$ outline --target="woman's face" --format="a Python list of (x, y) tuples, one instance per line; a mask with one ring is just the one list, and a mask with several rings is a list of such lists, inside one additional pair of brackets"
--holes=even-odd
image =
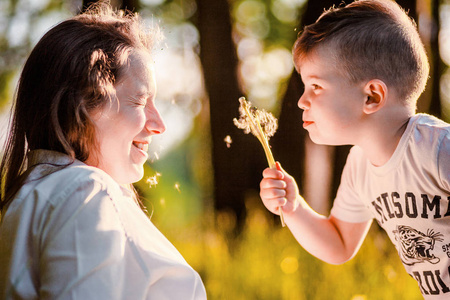
[(85, 163), (92, 165), (101, 169), (107, 173), (120, 184), (129, 184), (140, 180), (143, 176), (143, 166), (148, 157), (147, 151), (152, 135), (159, 134), (165, 131), (165, 126), (157, 109), (154, 102), (156, 91), (156, 87), (153, 64), (149, 53), (137, 49), (129, 55), (129, 63), (125, 66), (115, 85), (116, 95), (112, 97), (111, 101), (106, 103), (104, 107), (92, 114), (94, 122), (98, 149), (90, 149), (92, 154)]

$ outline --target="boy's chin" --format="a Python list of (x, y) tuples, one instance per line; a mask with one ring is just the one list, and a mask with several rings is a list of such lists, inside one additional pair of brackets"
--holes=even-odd
[(336, 146), (340, 146), (345, 145), (347, 144), (334, 140), (336, 139), (327, 138), (322, 136), (318, 136), (310, 134), (309, 133), (310, 140), (314, 143), (318, 145)]
[(323, 137), (319, 137), (316, 135), (310, 133), (309, 136), (311, 141), (316, 144), (319, 145), (329, 145), (328, 142), (327, 144)]

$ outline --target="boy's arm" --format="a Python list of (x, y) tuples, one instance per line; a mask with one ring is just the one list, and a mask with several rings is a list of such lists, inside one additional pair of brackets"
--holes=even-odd
[(285, 221), (286, 223), (297, 240), (308, 252), (320, 259), (328, 263), (335, 264), (340, 264), (347, 261), (355, 255), (362, 243), (370, 227), (372, 221), (368, 221), (360, 223), (351, 223), (340, 220), (332, 216), (328, 218), (317, 213), (313, 210), (299, 194), (297, 185), (294, 179), (282, 169), (278, 170), (267, 168), (263, 173), (264, 177), (260, 185), (261, 189), (260, 194), (264, 204), (268, 210), (275, 214), (278, 214), (278, 207), (282, 205)]

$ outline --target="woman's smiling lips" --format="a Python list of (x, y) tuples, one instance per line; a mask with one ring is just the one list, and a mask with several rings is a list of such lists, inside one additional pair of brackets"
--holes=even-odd
[(148, 157), (148, 153), (149, 145), (150, 141), (133, 141), (132, 145), (140, 151), (138, 152), (140, 152), (147, 157)]

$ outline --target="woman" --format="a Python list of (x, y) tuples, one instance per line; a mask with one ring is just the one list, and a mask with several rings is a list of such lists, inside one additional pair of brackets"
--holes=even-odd
[(153, 135), (165, 132), (164, 124), (154, 104), (156, 89), (150, 49), (156, 34), (142, 28), (138, 15), (115, 14), (108, 5), (101, 5), (96, 8), (61, 23), (50, 30), (39, 42), (30, 54), (20, 77), (9, 136), (0, 166), (1, 178), (0, 272), (0, 299), (206, 299), (205, 289), (199, 276), (186, 262), (175, 248), (154, 226), (140, 208), (138, 198), (131, 185), (143, 177), (143, 165), (147, 159), (146, 151)]

